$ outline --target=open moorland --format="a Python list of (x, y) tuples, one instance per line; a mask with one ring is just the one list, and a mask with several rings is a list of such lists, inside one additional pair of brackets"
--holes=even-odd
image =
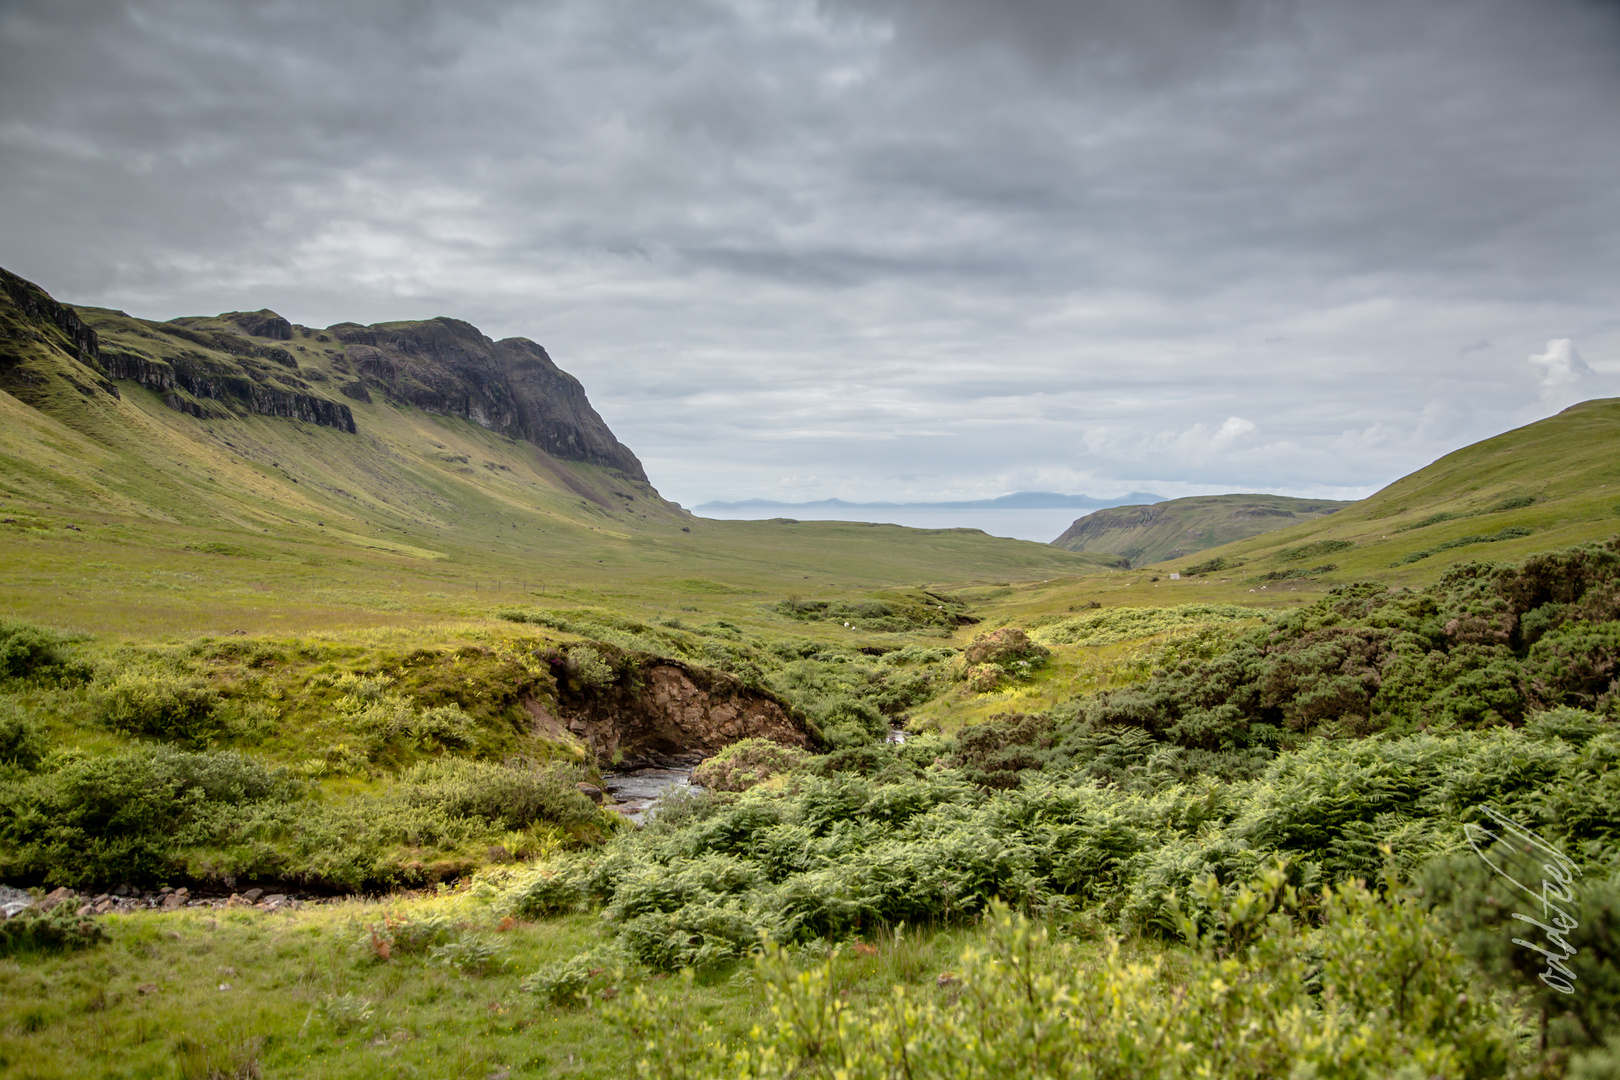
[[(66, 305), (5, 274), (0, 316), (0, 906), (0, 1072), (20, 1077), (924, 1077), (1617, 1076), (1620, 1053), (1620, 400), (1593, 401), (1454, 453), (1358, 504), (1149, 566), (979, 533), (824, 522), (704, 520), (661, 498), (573, 381), (533, 342), (491, 340), (456, 320), (303, 328), (265, 311), (162, 323)], [(693, 774), (639, 826), (614, 806), (614, 777), (650, 766)]]

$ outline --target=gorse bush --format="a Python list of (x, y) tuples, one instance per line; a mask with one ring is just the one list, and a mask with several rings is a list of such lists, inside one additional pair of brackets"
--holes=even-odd
[(1206, 629), (1212, 625), (1252, 622), (1261, 618), (1254, 610), (1230, 605), (1202, 604), (1187, 604), (1172, 607), (1148, 608), (1127, 607), (1100, 609), (1095, 613), (1064, 620), (1035, 631), (1032, 637), (1047, 644), (1099, 646), (1169, 634), (1184, 634)]
[(598, 808), (576, 788), (577, 770), (558, 764), (539, 766), (520, 761), (500, 764), (455, 758), (448, 758), (416, 765), (401, 776), (407, 805), (432, 807), (451, 818), (477, 817), (504, 831), (517, 831), (541, 822), (570, 826), (599, 823)]
[(705, 788), (717, 791), (743, 791), (774, 776), (801, 768), (805, 765), (808, 756), (804, 751), (765, 739), (749, 738), (732, 744), (706, 760), (694, 770), (691, 781)]
[(10, 772), (22, 773), (31, 771), (43, 761), (49, 748), (42, 725), (25, 710), (10, 700), (0, 698), (0, 779)]
[(82, 667), (75, 662), (71, 652), (72, 637), (56, 631), (10, 620), (0, 619), (0, 680), (38, 678), (50, 679), (84, 674)]
[(216, 731), (215, 711), (219, 704), (218, 693), (199, 677), (168, 672), (121, 669), (94, 689), (94, 706), (101, 721), (113, 729), (131, 734), (151, 736), (195, 745), (203, 743)]

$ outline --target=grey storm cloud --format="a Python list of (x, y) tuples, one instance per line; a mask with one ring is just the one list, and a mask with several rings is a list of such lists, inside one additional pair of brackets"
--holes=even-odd
[(1014, 489), (1363, 493), (1458, 446), (1589, 396), (1620, 392), (1620, 186), (1620, 6), (1588, 0), (1023, 0), (640, 1), (8, 0), (0, 5), (0, 262), (67, 299), (162, 317), (268, 305), (305, 324), (453, 315), (545, 343), (672, 498), (926, 499), (994, 495)]

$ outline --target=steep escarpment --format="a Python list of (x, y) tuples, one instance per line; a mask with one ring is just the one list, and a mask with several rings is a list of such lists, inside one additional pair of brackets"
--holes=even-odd
[(615, 469), (634, 480), (647, 481), (643, 467), (633, 453), (617, 440), (590, 404), (579, 381), (557, 367), (542, 347), (522, 337), (493, 341), (465, 321), (439, 317), (428, 321), (387, 323), (369, 326), (347, 323), (329, 327), (326, 333), (344, 344), (342, 362), (358, 376), (362, 393), (377, 393), (431, 412), (464, 417), (488, 429), (535, 444), (553, 456)]
[(57, 302), (38, 286), (0, 267), (0, 388), (32, 404), (46, 399), (52, 382), (58, 380), (87, 398), (101, 392), (116, 398), (119, 391), (108, 379), (100, 357), (98, 337), (71, 308)]
[[(182, 349), (164, 356), (128, 343), (121, 348), (107, 348), (101, 353), (104, 366), (113, 378), (131, 380), (160, 393), (171, 408), (205, 419), (224, 418), (233, 407), (255, 414), (293, 419), (354, 433), (357, 429), (350, 406), (308, 393), (309, 383), (297, 374), (298, 364), (283, 350), (234, 351), (227, 359), (195, 349)], [(203, 336), (165, 327), (165, 333), (193, 343)], [(288, 371), (255, 361), (262, 357)], [(205, 344), (217, 349), (221, 343), (205, 340)]]

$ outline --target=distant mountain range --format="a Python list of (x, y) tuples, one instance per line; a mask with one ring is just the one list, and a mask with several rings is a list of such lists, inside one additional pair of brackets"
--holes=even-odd
[(816, 501), (792, 503), (762, 499), (753, 499), (734, 502), (712, 501), (693, 508), (696, 513), (713, 512), (812, 510), (981, 510), (1098, 509), (1163, 501), (1163, 496), (1146, 492), (1134, 492), (1114, 498), (1096, 498), (1081, 494), (1074, 495), (1050, 492), (1017, 492), (991, 499), (927, 502), (852, 502), (834, 498)]

